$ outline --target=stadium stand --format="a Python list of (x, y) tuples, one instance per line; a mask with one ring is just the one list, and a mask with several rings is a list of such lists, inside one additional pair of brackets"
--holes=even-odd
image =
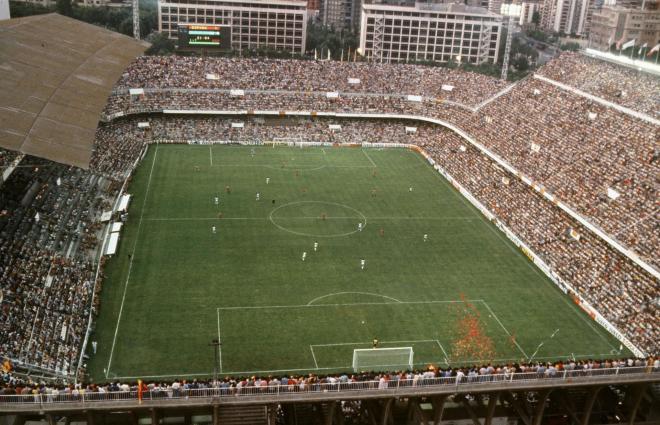
[[(659, 134), (657, 126), (619, 112), (535, 79), (526, 79), (514, 89), (483, 108), (463, 127), (478, 140), (519, 170), (567, 203), (607, 232), (635, 249), (639, 254), (658, 267), (658, 258), (654, 254), (660, 246), (657, 233), (652, 230), (657, 224), (657, 178), (660, 172), (657, 143)], [(614, 190), (620, 195), (616, 200), (608, 197), (608, 189)]]
[(547, 77), (629, 108), (660, 118), (660, 110), (658, 106), (660, 102), (660, 81), (652, 76), (637, 72), (634, 70), (605, 62), (577, 53), (565, 53), (545, 66), (537, 72)]
[(62, 165), (28, 156), (0, 188), (0, 278), (2, 282), (3, 302), (0, 317), (0, 350), (3, 356), (9, 357), (38, 370), (71, 376), (76, 368), (91, 306), (95, 277), (94, 259), (98, 253), (101, 228), (98, 218), (102, 210), (110, 208), (110, 202), (118, 188), (107, 181), (80, 168)]
[(312, 61), (171, 57), (140, 57), (130, 66), (115, 87), (115, 92), (132, 88), (248, 89), (309, 92), (330, 92), (376, 94), (393, 94), (416, 95), (447, 100), (467, 104), (475, 103), (492, 95), (506, 87), (507, 83), (483, 75), (444, 68), (434, 68), (416, 65), (399, 65), (356, 62)]

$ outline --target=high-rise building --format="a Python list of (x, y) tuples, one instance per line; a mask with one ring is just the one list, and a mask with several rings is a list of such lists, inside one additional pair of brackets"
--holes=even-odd
[(10, 17), (9, 0), (0, 0), (0, 20), (3, 20), (10, 19)]
[(321, 24), (334, 28), (336, 30), (353, 30), (359, 21), (359, 6), (356, 10), (355, 4), (360, 4), (360, 0), (320, 0), (320, 20)]
[(46, 7), (54, 6), (56, 4), (56, 0), (13, 0), (16, 1), (26, 3), (34, 4)]
[(231, 44), (233, 49), (256, 49), (264, 47), (303, 54), (305, 50), (308, 14), (306, 0), (159, 0), (159, 30), (173, 39), (177, 38), (179, 24), (193, 23), (226, 25), (231, 27)]
[(377, 3), (364, 3), (362, 6), (360, 40), (361, 53), (370, 60), (386, 62), (430, 61), (447, 62), (451, 60), (466, 63), (478, 64), (497, 61), (502, 24), (502, 16), (491, 12), (486, 9), (457, 4), (417, 3), (410, 5), (397, 5)]
[(537, 0), (533, 0), (531, 1), (525, 1), (521, 3), (521, 12), (519, 21), (519, 25), (530, 25), (533, 21), (533, 17), (535, 13), (541, 13), (541, 3)]
[[(72, 0), (72, 4), (73, 3), (78, 6), (91, 6), (114, 7), (131, 7), (133, 3), (129, 0)], [(46, 7), (50, 7), (56, 4), (57, 0), (12, 0), (27, 3), (37, 4)]]
[(658, 1), (645, 1), (643, 10), (640, 3), (634, 4), (629, 3), (622, 6), (618, 4), (608, 3), (598, 10), (594, 12), (589, 37), (591, 47), (605, 49), (615, 43), (624, 43), (634, 39), (638, 48), (646, 43), (649, 50), (660, 42), (660, 11), (658, 7)]
[(541, 27), (547, 31), (558, 32), (568, 34), (584, 35), (588, 32), (592, 13), (595, 0), (545, 0), (541, 9)]

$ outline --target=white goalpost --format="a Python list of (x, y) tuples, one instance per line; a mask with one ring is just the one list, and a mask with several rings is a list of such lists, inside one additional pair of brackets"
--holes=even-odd
[(378, 370), (381, 369), (390, 369), (388, 370), (404, 369), (411, 370), (413, 367), (413, 361), (414, 353), (412, 347), (395, 347), (391, 348), (354, 349), (352, 365), (354, 372)]
[(272, 142), (273, 147), (278, 146), (283, 146), (298, 147), (302, 148), (304, 144), (301, 135), (296, 137), (274, 137), (270, 143), (263, 143), (266, 144), (271, 144)]

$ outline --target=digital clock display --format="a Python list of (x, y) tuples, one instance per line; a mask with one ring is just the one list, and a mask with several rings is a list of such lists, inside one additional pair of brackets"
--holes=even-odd
[(227, 50), (231, 49), (231, 28), (227, 26), (215, 25), (185, 24), (180, 24), (178, 31), (178, 48), (200, 48), (209, 47)]

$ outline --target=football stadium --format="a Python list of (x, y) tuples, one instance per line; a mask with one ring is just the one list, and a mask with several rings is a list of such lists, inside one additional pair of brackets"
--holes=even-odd
[[(146, 44), (53, 14), (0, 22), (3, 83), (0, 164), (0, 354), (3, 364), (0, 387), (0, 423), (283, 424), (551, 424), (660, 423), (660, 209), (660, 74), (604, 59), (592, 52), (564, 52), (520, 81), (510, 82), (456, 68), (374, 62), (180, 56), (143, 56)], [(45, 52), (45, 41), (58, 46)]]

